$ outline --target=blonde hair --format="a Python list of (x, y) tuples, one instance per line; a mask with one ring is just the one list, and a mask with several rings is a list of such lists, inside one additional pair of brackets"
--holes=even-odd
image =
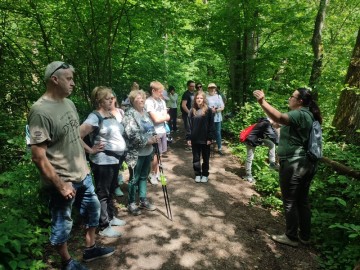
[[(201, 109), (202, 113), (202, 115), (204, 115), (206, 114), (208, 110), (208, 106), (205, 92), (201, 91), (197, 91), (194, 96), (194, 100), (192, 110), (192, 114), (195, 115), (196, 115), (196, 112)], [(200, 94), (203, 98), (203, 102), (201, 106), (200, 106), (196, 103), (196, 99)]]
[(161, 82), (156, 81), (152, 81), (150, 84), (150, 88), (149, 92), (151, 96), (152, 94), (152, 90), (164, 90), (164, 88), (163, 84), (159, 83)]
[(146, 93), (142, 90), (133, 90), (129, 93), (128, 97), (131, 104), (133, 105), (135, 99), (139, 94), (144, 100), (145, 102), (146, 97)]
[(99, 108), (101, 103), (108, 95), (112, 95), (113, 93), (112, 89), (108, 87), (104, 86), (98, 86), (94, 88), (91, 94), (91, 101), (93, 105), (94, 108), (97, 109)]

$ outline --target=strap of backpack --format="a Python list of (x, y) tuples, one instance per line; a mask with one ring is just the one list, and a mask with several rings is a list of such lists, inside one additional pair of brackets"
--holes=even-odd
[(98, 135), (100, 131), (100, 130), (102, 127), (104, 118), (101, 115), (98, 111), (94, 110), (93, 113), (97, 116), (98, 120), (98, 126), (93, 132), (93, 137), (94, 141), (95, 139)]

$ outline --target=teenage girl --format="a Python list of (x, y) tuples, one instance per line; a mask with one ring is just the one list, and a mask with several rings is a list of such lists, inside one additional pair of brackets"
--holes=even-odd
[[(202, 91), (198, 91), (194, 97), (194, 102), (192, 107), (189, 112), (188, 117), (188, 128), (186, 136), (187, 144), (192, 147), (193, 161), (193, 168), (195, 172), (195, 182), (208, 182), (209, 170), (210, 146), (212, 142), (215, 138), (215, 133), (214, 116), (211, 109), (208, 106), (205, 93)], [(201, 164), (200, 156), (202, 156), (203, 163)]]

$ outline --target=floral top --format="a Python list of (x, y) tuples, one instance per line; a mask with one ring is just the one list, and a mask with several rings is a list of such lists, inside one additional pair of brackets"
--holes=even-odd
[(128, 153), (127, 151), (126, 162), (130, 167), (134, 168), (137, 162), (139, 154), (141, 156), (151, 154), (154, 146), (147, 144), (149, 138), (153, 135), (154, 131), (154, 126), (148, 114), (144, 111), (143, 115), (132, 107), (130, 107), (125, 113), (122, 123), (124, 125), (125, 131), (124, 136), (127, 143)]

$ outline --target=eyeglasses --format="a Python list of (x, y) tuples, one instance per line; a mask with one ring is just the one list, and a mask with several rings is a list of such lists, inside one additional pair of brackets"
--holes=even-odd
[(288, 98), (291, 99), (291, 98), (300, 99), (297, 97), (292, 95)]
[(197, 88), (196, 89), (202, 88), (202, 86), (200, 85), (195, 87)]
[(49, 77), (51, 77), (54, 73), (60, 69), (69, 69), (70, 67), (70, 65), (66, 63), (63, 63), (51, 73)]

